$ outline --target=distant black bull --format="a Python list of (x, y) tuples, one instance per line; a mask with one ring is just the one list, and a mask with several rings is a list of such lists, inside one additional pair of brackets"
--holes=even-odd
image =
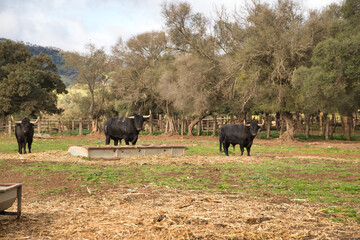
[(144, 116), (136, 114), (132, 114), (134, 115), (123, 117), (114, 117), (110, 118), (105, 122), (104, 126), (104, 130), (106, 138), (106, 145), (109, 145), (111, 139), (114, 140), (114, 146), (117, 146), (120, 140), (120, 145), (123, 138), (128, 146), (130, 141), (134, 146), (138, 139), (138, 135), (140, 131), (146, 118), (150, 118), (150, 115)]
[(242, 156), (245, 148), (247, 149), (247, 155), (250, 156), (250, 149), (259, 129), (263, 126), (263, 123), (259, 124), (252, 122), (246, 123), (245, 120), (243, 124), (226, 124), (221, 126), (219, 135), (220, 151), (221, 153), (222, 149), (223, 144), (225, 155), (228, 156), (228, 149), (231, 143), (234, 147), (238, 143), (240, 146), (241, 154)]
[[(12, 120), (15, 124), (15, 134), (18, 144), (18, 153), (22, 155), (22, 153), (26, 154), (26, 142), (28, 145), (28, 149), (30, 154), (31, 152), (31, 147), (33, 140), (34, 131), (33, 126), (40, 120), (39, 116), (35, 122), (31, 121), (27, 118), (25, 118), (21, 121), (15, 121), (12, 115), (11, 117)], [(23, 148), (23, 152), (22, 151)]]

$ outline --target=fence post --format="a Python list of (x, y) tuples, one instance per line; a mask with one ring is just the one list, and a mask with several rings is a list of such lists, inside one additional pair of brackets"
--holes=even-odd
[(9, 123), (8, 128), (8, 134), (11, 135), (12, 131), (12, 121), (8, 121), (8, 125)]
[(183, 137), (184, 133), (184, 118), (182, 115), (181, 122), (181, 134)]
[(82, 118), (80, 118), (79, 121), (79, 135), (82, 135)]
[(39, 120), (39, 122), (37, 124), (37, 130), (40, 135), (41, 131), (41, 120)]
[(159, 115), (159, 130), (162, 131), (163, 130), (162, 121), (162, 115)]
[(150, 137), (153, 133), (153, 119), (152, 114), (150, 114), (149, 121), (150, 126), (149, 133)]
[(62, 129), (61, 118), (59, 118), (58, 123), (58, 127), (59, 135), (62, 135)]

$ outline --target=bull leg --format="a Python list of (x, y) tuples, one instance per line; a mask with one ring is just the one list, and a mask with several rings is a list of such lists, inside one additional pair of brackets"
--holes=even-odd
[(129, 145), (129, 137), (125, 137), (124, 140), (125, 140), (125, 144), (128, 145)]
[(224, 151), (226, 156), (229, 156), (228, 151), (228, 149), (230, 145), (230, 143), (226, 142), (223, 143)]
[(18, 141), (18, 153), (21, 154), (22, 154), (22, 143)]
[(134, 136), (136, 137), (132, 140), (132, 145), (135, 145), (138, 139), (138, 136)]
[(23, 142), (22, 145), (23, 151), (24, 149), (23, 153), (26, 154), (26, 142)]
[(219, 140), (219, 151), (222, 152), (222, 149), (223, 139), (220, 135)]
[(247, 156), (250, 156), (250, 147), (245, 148), (247, 149)]
[(244, 147), (241, 145), (240, 144), (241, 156), (243, 156), (244, 151)]
[(118, 138), (114, 138), (114, 146), (118, 146), (118, 141), (119, 139)]
[(106, 139), (105, 144), (108, 145), (110, 144), (110, 135), (106, 135)]
[(30, 154), (31, 152), (32, 141), (29, 141), (28, 144), (28, 150)]

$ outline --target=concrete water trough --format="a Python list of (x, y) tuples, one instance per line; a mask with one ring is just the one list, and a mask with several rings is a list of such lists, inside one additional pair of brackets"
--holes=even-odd
[[(21, 212), (21, 200), (22, 188), (22, 184), (18, 183), (0, 183), (0, 215), (17, 215), (17, 218), (20, 218)], [(17, 199), (17, 211), (15, 212), (10, 212), (4, 210), (6, 210), (12, 206), (16, 199)]]
[(162, 154), (166, 154), (170, 156), (185, 156), (185, 146), (173, 145), (145, 145), (133, 146), (127, 145), (125, 146), (70, 146), (68, 150), (72, 155), (77, 156), (81, 156), (86, 157), (92, 159), (119, 159), (127, 157), (136, 156), (142, 156)]

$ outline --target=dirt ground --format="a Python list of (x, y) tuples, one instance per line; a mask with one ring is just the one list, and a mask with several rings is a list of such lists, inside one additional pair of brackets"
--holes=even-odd
[[(23, 182), (22, 215), (21, 220), (15, 220), (13, 216), (0, 216), (0, 239), (197, 239), (360, 239), (360, 225), (354, 221), (335, 222), (321, 210), (328, 206), (318, 203), (314, 203), (298, 199), (291, 199), (269, 193), (263, 193), (263, 197), (252, 197), (241, 193), (234, 194), (217, 192), (210, 193), (177, 189), (164, 186), (160, 187), (150, 184), (136, 187), (128, 185), (111, 185), (104, 182), (100, 189), (90, 185), (78, 192), (80, 181), (67, 181), (68, 173), (62, 172), (47, 176), (43, 184), (29, 184), (37, 181), (38, 176), (24, 174), (23, 172), (14, 172), (6, 171), (6, 166), (0, 169), (0, 182)], [(167, 165), (171, 164), (188, 165), (206, 165), (235, 162), (245, 164), (261, 163), (264, 159), (292, 157), (294, 153), (288, 152), (259, 154), (249, 157), (229, 156), (195, 156), (169, 157), (164, 155), (128, 158), (116, 161), (103, 160), (89, 161), (62, 151), (48, 151), (24, 155), (0, 153), (0, 160), (21, 166), (31, 162), (44, 161), (106, 166), (142, 165), (147, 164)], [(360, 161), (360, 154), (328, 154), (296, 153), (297, 157), (313, 159), (331, 159), (340, 163), (344, 161)], [(307, 142), (320, 148), (360, 149), (360, 142), (324, 141)], [(195, 141), (199, 144), (218, 140), (212, 137), (170, 137), (158, 136), (170, 140), (181, 140), (193, 145)], [(304, 147), (304, 142), (281, 143), (276, 140), (266, 140), (256, 139), (255, 142), (268, 147), (283, 144), (291, 146)], [(41, 194), (41, 190), (61, 188), (67, 186), (60, 194)], [(155, 137), (140, 136), (148, 140)], [(102, 136), (92, 136), (102, 140)], [(17, 210), (14, 206), (9, 210)]]

